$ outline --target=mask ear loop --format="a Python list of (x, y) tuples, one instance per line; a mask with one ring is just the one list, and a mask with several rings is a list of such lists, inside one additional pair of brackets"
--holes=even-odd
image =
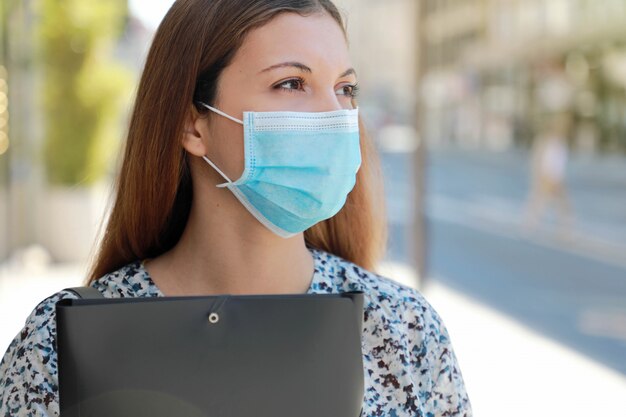
[[(228, 186), (232, 181), (212, 162), (204, 155), (201, 157), (214, 168), (223, 178), (227, 180), (227, 183), (217, 184), (216, 187), (221, 188)], [(198, 102), (207, 108), (239, 124), (244, 125), (243, 121), (235, 118), (225, 113), (220, 110), (206, 104), (202, 102)]]
[(202, 102), (198, 102), (201, 104), (211, 110), (233, 121), (242, 125), (244, 124), (243, 121), (229, 115), (225, 113), (220, 110), (206, 104)]
[(217, 184), (216, 187), (221, 188), (225, 187), (232, 182), (219, 168), (204, 155), (201, 157), (214, 168), (223, 178), (227, 180), (227, 183)]

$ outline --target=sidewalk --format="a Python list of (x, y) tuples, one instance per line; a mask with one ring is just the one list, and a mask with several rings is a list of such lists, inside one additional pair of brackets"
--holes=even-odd
[(476, 416), (485, 417), (560, 416), (577, 417), (621, 415), (619, 410), (624, 411), (624, 399), (626, 395), (626, 377), (586, 358), (578, 353), (545, 338), (526, 327), (437, 283), (426, 290), (425, 295), (447, 324), (464, 375)]
[[(537, 334), (530, 329), (497, 312), (439, 284), (431, 279), (430, 284), (424, 291), (424, 295), (442, 317), (448, 329), (466, 384), (476, 417), (566, 416), (570, 417), (607, 416), (619, 415), (619, 410), (623, 410), (626, 396), (626, 378), (619, 374)], [(0, 268), (0, 349), (3, 355), (11, 340), (19, 331), (28, 315), (41, 300), (66, 287), (81, 285), (84, 267), (80, 265), (59, 265), (37, 271), (20, 271), (6, 267)], [(415, 283), (413, 271), (398, 264), (386, 264), (381, 267), (381, 273), (408, 285)]]

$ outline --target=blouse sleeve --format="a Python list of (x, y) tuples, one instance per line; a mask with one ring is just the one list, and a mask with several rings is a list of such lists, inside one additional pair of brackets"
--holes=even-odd
[(65, 298), (77, 298), (74, 294), (67, 291), (60, 291), (39, 303), (28, 317), (22, 330), (18, 333), (9, 346), (0, 363), (0, 417), (59, 417), (58, 383), (56, 344), (56, 331), (55, 310), (56, 302)]
[(423, 349), (419, 349), (424, 357), (417, 362), (421, 364), (419, 372), (429, 374), (430, 389), (425, 393), (427, 408), (430, 413), (425, 414), (429, 416), (438, 417), (446, 416), (455, 417), (469, 417), (473, 415), (470, 401), (465, 386), (462, 374), (451, 341), (448, 331), (443, 321), (435, 309), (418, 293), (418, 313), (423, 324)]

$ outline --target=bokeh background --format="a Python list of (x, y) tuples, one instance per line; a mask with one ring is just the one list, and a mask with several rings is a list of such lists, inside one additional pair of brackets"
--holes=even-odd
[[(447, 323), (477, 416), (553, 416), (626, 415), (626, 205), (626, 0), (337, 0), (347, 18), (353, 59), (361, 87), (359, 105), (382, 156), (390, 233), (387, 255), (378, 272), (422, 291)], [(38, 301), (63, 288), (81, 283), (106, 212), (110, 189), (142, 64), (155, 29), (172, 0), (2, 0), (0, 7), (0, 351), (4, 351)]]

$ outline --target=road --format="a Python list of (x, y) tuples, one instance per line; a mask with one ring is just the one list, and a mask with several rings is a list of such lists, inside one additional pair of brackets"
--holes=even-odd
[[(576, 214), (575, 228), (566, 240), (552, 229), (550, 217), (546, 215), (546, 227), (530, 234), (521, 224), (524, 203), (528, 190), (528, 171), (525, 155), (520, 152), (493, 153), (449, 151), (431, 152), (428, 159), (426, 208), (428, 229), (428, 279), (437, 281), (505, 314), (558, 342), (568, 346), (626, 375), (626, 164), (615, 158), (592, 160), (583, 159), (572, 161), (568, 174), (568, 187)], [(391, 229), (389, 259), (402, 262), (411, 249), (408, 240), (413, 199), (411, 182), (414, 175), (410, 154), (382, 154)]]

